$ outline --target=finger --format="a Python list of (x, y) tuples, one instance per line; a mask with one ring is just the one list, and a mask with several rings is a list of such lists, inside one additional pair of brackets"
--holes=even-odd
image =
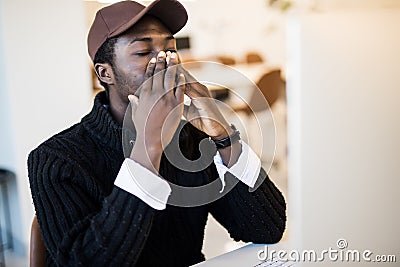
[(144, 77), (144, 82), (135, 93), (136, 96), (139, 96), (142, 90), (151, 90), (152, 84), (152, 78), (154, 74), (156, 59), (157, 58), (152, 58), (149, 62), (146, 69)]
[(167, 68), (169, 65), (170, 59), (172, 52), (171, 51), (167, 51), (166, 54), (166, 64)]
[(186, 120), (189, 121), (188, 114), (189, 116), (189, 108), (191, 107), (184, 105), (183, 115)]
[(176, 53), (176, 60), (179, 65), (181, 62), (180, 56), (179, 56), (178, 52), (174, 52)]
[(132, 110), (132, 116), (133, 118), (135, 114), (138, 106), (138, 97), (134, 95), (128, 95), (128, 98), (130, 102)]
[(177, 100), (181, 103), (183, 103), (184, 99), (184, 94), (186, 86), (186, 83), (185, 76), (181, 73), (178, 78), (178, 85), (175, 91), (175, 96)]
[(164, 83), (164, 75), (161, 73), (159, 73), (160, 71), (165, 70), (166, 58), (166, 54), (164, 51), (160, 51), (158, 54), (154, 72), (152, 89), (153, 91), (164, 92), (164, 87), (163, 89)]
[(182, 63), (179, 67), (179, 73), (181, 73), (185, 75), (185, 78), (188, 83), (195, 82), (197, 82), (197, 79), (188, 71), (183, 67), (183, 65)]
[(184, 74), (185, 76), (186, 82), (187, 84), (186, 93), (190, 98), (205, 97), (211, 97), (211, 95), (207, 87), (202, 84), (199, 82), (197, 80), (192, 74), (181, 66), (180, 65), (179, 72)]
[(168, 66), (170, 67), (175, 66), (175, 68), (178, 68), (179, 60), (178, 54), (175, 52), (173, 52), (170, 54)]
[(164, 83), (164, 87), (166, 91), (170, 90), (171, 95), (173, 95), (173, 89), (177, 86), (176, 83), (177, 66), (176, 66), (178, 62), (177, 61), (177, 54), (175, 53), (170, 53), (169, 59), (169, 65), (165, 72)]

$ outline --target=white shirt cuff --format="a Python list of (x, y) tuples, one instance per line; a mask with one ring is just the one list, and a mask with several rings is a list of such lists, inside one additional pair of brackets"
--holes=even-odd
[(222, 188), (220, 192), (224, 191), (225, 182), (224, 177), (226, 172), (229, 172), (241, 181), (250, 187), (253, 188), (256, 182), (260, 172), (261, 166), (261, 162), (259, 158), (251, 148), (244, 142), (240, 141), (242, 145), (242, 152), (239, 157), (237, 161), (234, 165), (229, 168), (224, 165), (221, 156), (219, 152), (214, 156), (214, 162), (216, 166), (218, 173), (222, 183)]
[(123, 163), (118, 174), (114, 184), (118, 187), (134, 195), (139, 198), (153, 208), (157, 210), (162, 210), (166, 208), (166, 204), (170, 194), (171, 194), (171, 189), (168, 183), (164, 180), (133, 160), (128, 158), (126, 158)]

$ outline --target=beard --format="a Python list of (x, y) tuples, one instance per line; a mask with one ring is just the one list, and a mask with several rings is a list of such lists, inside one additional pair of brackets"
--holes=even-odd
[(139, 75), (131, 74), (133, 75), (128, 75), (122, 71), (121, 71), (116, 67), (112, 66), (115, 78), (115, 86), (117, 90), (117, 93), (121, 96), (127, 98), (128, 95), (132, 95), (136, 93), (137, 91), (142, 85), (144, 81), (144, 73), (143, 75)]
[(133, 90), (131, 89), (134, 89), (135, 92), (137, 89), (133, 88), (132, 83), (131, 78), (130, 78), (122, 72), (116, 67), (112, 67), (113, 69), (114, 74), (115, 78), (115, 85), (117, 89), (118, 94), (123, 95), (128, 95), (134, 93), (134, 92), (130, 92)]

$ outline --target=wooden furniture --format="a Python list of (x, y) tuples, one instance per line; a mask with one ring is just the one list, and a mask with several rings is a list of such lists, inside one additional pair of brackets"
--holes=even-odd
[(225, 65), (234, 65), (236, 64), (236, 60), (232, 57), (226, 56), (217, 56), (216, 58), (218, 62), (219, 62)]
[(45, 267), (46, 265), (46, 251), (37, 219), (36, 214), (33, 219), (31, 228), (30, 247), (30, 267)]
[(248, 114), (252, 114), (254, 112), (258, 112), (264, 110), (268, 108), (265, 102), (265, 100), (267, 101), (269, 106), (272, 107), (276, 101), (280, 96), (283, 90), (282, 91), (283, 86), (283, 82), (281, 78), (281, 69), (276, 69), (265, 73), (257, 82), (257, 86), (262, 94), (262, 98), (259, 92), (253, 92), (249, 99), (248, 104), (240, 107), (234, 108), (235, 111), (242, 111)]
[(248, 64), (255, 63), (262, 63), (264, 61), (261, 55), (256, 52), (248, 52), (246, 55), (246, 63), (250, 63)]

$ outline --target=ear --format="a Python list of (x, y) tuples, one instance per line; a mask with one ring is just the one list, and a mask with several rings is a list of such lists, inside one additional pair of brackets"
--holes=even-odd
[(94, 67), (95, 72), (100, 81), (101, 81), (109, 85), (115, 84), (114, 83), (114, 74), (111, 65), (107, 63), (96, 63)]

